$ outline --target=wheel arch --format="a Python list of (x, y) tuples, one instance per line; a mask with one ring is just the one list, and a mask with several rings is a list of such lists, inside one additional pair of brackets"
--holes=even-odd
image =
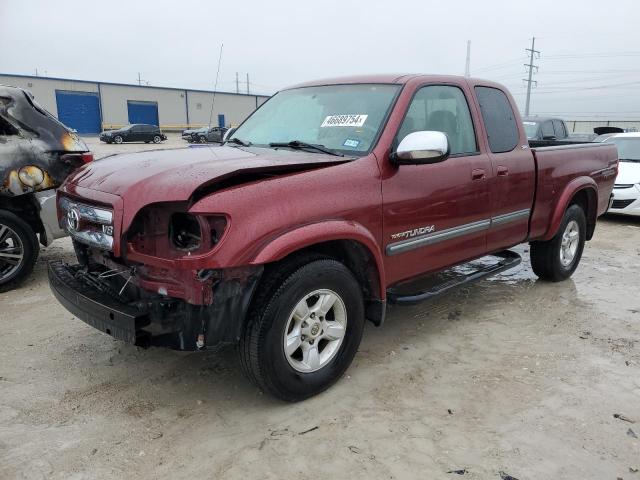
[(570, 205), (577, 204), (584, 210), (587, 221), (587, 226), (586, 239), (590, 240), (593, 236), (595, 228), (597, 216), (598, 196), (598, 190), (597, 185), (591, 177), (579, 177), (568, 183), (559, 198), (552, 212), (548, 230), (542, 240), (550, 240), (555, 236), (561, 224), (565, 212)]
[(333, 221), (307, 225), (288, 232), (276, 238), (264, 247), (254, 258), (250, 263), (267, 265), (286, 261), (295, 256), (313, 253), (320, 254), (340, 261), (352, 272), (362, 287), (365, 300), (366, 314), (367, 318), (377, 325), (383, 324), (386, 304), (386, 287), (383, 260), (376, 241), (371, 233), (360, 225), (350, 222)]
[(9, 198), (0, 196), (0, 209), (12, 213), (25, 221), (34, 232), (40, 235), (40, 241), (43, 245), (47, 245), (48, 241), (46, 237), (46, 231), (39, 215), (40, 207), (33, 193), (29, 193)]

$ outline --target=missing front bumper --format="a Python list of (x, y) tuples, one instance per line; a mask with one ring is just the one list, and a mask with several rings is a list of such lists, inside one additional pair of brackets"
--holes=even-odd
[(106, 293), (100, 291), (94, 286), (82, 281), (77, 275), (77, 270), (70, 266), (59, 261), (48, 263), (48, 274), (51, 290), (60, 303), (75, 316), (81, 320), (99, 330), (125, 342), (148, 347), (149, 334), (142, 329), (151, 323), (148, 312), (139, 310), (129, 305), (118, 301)]
[(76, 317), (97, 329), (118, 339), (141, 347), (160, 346), (178, 350), (190, 351), (238, 342), (253, 293), (262, 272), (262, 267), (245, 270), (241, 276), (220, 278), (212, 287), (214, 302), (210, 305), (193, 305), (179, 299), (157, 296), (142, 296), (134, 301), (126, 303), (118, 298), (117, 289), (110, 288), (109, 282), (102, 281), (96, 276), (88, 273), (79, 265), (73, 266), (58, 261), (49, 263), (48, 268), (50, 286), (57, 300)]

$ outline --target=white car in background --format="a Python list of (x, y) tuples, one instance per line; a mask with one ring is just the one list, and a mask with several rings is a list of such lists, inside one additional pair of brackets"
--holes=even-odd
[(640, 132), (622, 133), (613, 135), (605, 140), (606, 143), (615, 143), (618, 149), (619, 159), (619, 168), (613, 192), (614, 198), (609, 211), (611, 213), (640, 216)]

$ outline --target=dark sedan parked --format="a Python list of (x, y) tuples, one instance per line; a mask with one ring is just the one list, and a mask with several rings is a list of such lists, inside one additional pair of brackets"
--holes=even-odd
[(228, 129), (224, 127), (211, 127), (196, 131), (193, 135), (193, 141), (200, 143), (222, 143), (226, 132)]
[(168, 138), (162, 132), (158, 126), (142, 124), (131, 124), (116, 130), (105, 131), (100, 134), (100, 140), (107, 143), (113, 143), (120, 144), (124, 142), (132, 142), (159, 143)]
[(197, 141), (197, 136), (199, 133), (203, 133), (207, 131), (208, 127), (200, 127), (202, 128), (184, 130), (181, 135), (183, 140), (185, 140), (190, 143)]

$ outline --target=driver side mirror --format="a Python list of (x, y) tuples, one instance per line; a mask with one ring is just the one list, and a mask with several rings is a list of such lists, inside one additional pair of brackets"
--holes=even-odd
[(445, 133), (437, 131), (418, 131), (409, 134), (402, 139), (396, 151), (391, 154), (392, 161), (398, 165), (409, 165), (428, 164), (441, 162), (447, 159), (450, 153), (450, 148), (448, 139)]

